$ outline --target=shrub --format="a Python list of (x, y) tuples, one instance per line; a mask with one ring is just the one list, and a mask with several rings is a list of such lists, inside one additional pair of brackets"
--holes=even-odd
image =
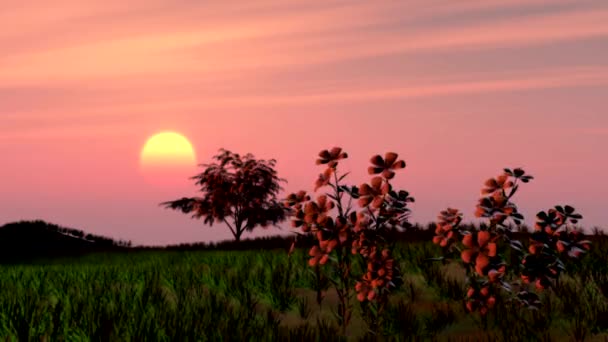
[[(316, 164), (328, 166), (315, 182), (315, 191), (324, 188), (330, 188), (330, 192), (319, 196), (314, 200), (304, 191), (288, 195), (285, 204), (291, 208), (292, 226), (301, 230), (302, 233), (312, 233), (316, 242), (309, 252), (309, 265), (323, 272), (338, 295), (339, 303), (335, 316), (344, 334), (353, 314), (350, 299), (355, 293), (364, 311), (363, 317), (367, 322), (371, 332), (375, 334), (380, 330), (382, 318), (388, 302), (389, 293), (401, 284), (401, 272), (393, 256), (394, 239), (390, 236), (398, 229), (407, 227), (410, 210), (407, 206), (413, 200), (407, 191), (394, 191), (391, 181), (395, 175), (395, 171), (406, 166), (404, 160), (398, 160), (398, 154), (389, 152), (383, 157), (379, 155), (372, 157), (368, 173), (373, 176), (370, 183), (363, 184), (359, 187), (344, 185), (343, 182), (349, 173), (340, 174), (338, 170), (339, 161), (349, 156), (338, 147), (328, 150), (321, 151)], [(360, 210), (353, 208), (353, 201), (357, 201)]]
[[(432, 241), (443, 248), (444, 257), (454, 257), (461, 260), (467, 275), (469, 286), (465, 301), (467, 312), (479, 312), (483, 317), (495, 306), (501, 290), (513, 294), (505, 302), (531, 309), (538, 309), (542, 302), (535, 292), (557, 287), (559, 283), (559, 277), (566, 269), (565, 259), (577, 259), (589, 250), (591, 244), (575, 226), (582, 217), (572, 206), (557, 206), (547, 211), (542, 211), (537, 214), (537, 221), (529, 242), (525, 244), (512, 238), (515, 232), (520, 232), (523, 219), (512, 199), (522, 183), (527, 183), (534, 178), (526, 174), (523, 169), (505, 169), (502, 174), (485, 182), (481, 197), (477, 205), (475, 215), (488, 221), (487, 225), (477, 228), (473, 226), (467, 228), (461, 227), (462, 213), (456, 209), (450, 208), (441, 212), (436, 225), (436, 234)], [(503, 256), (510, 253), (511, 257), (508, 263)], [(512, 281), (519, 278), (517, 282)]]

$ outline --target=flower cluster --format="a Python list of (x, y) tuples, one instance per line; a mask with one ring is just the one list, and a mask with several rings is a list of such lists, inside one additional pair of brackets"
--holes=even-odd
[(435, 234), (437, 235), (433, 237), (433, 243), (445, 248), (450, 246), (457, 241), (459, 233), (459, 226), (462, 220), (462, 214), (458, 209), (449, 208), (447, 210), (441, 211), (436, 224)]
[(398, 154), (391, 152), (386, 153), (384, 159), (379, 155), (372, 157), (371, 161), (372, 165), (368, 169), (368, 174), (373, 175), (380, 174), (383, 178), (389, 180), (395, 177), (395, 170), (401, 169), (405, 168), (406, 164), (404, 160), (398, 160)]
[(473, 266), (478, 275), (483, 276), (487, 275), (490, 266), (491, 260), (497, 256), (497, 245), (495, 241), (496, 237), (492, 237), (491, 233), (487, 231), (479, 231), (470, 233), (464, 236), (462, 242), (465, 248), (461, 253), (461, 257), (464, 263), (469, 264)]
[(361, 280), (356, 283), (355, 288), (358, 300), (362, 302), (366, 300), (373, 301), (381, 290), (381, 289), (391, 287), (392, 281), (396, 271), (394, 258), (392, 258), (389, 249), (384, 249), (379, 254), (375, 247), (368, 257), (367, 270)]
[[(511, 222), (518, 226), (523, 222), (523, 216), (518, 211), (516, 206), (511, 200), (519, 187), (519, 183), (527, 183), (534, 178), (521, 169), (506, 169), (498, 177), (489, 179), (484, 183), (474, 216), (489, 220), (487, 227), (466, 230), (461, 228), (462, 214), (457, 210), (452, 208), (442, 211), (438, 217), (433, 243), (442, 247), (444, 252), (459, 251), (460, 257), (466, 268), (471, 287), (467, 294), (466, 307), (469, 312), (479, 311), (484, 316), (495, 304), (495, 293), (500, 288), (509, 291), (514, 287), (506, 281), (507, 264), (501, 259), (501, 241), (513, 249), (513, 254), (519, 264), (510, 267), (522, 281), (523, 286), (533, 285), (537, 290), (548, 289), (566, 268), (560, 257), (578, 258), (590, 249), (590, 243), (579, 230), (569, 226), (577, 223), (583, 217), (570, 206), (558, 206), (545, 212), (538, 213), (534, 231), (531, 235), (527, 248), (521, 242), (511, 239)], [(541, 304), (536, 294), (524, 289), (513, 300), (530, 308), (536, 308)], [(460, 240), (460, 246), (456, 246)]]
[[(391, 229), (407, 227), (410, 210), (407, 205), (415, 200), (405, 191), (396, 191), (390, 183), (395, 176), (395, 171), (405, 167), (405, 162), (399, 159), (396, 153), (389, 152), (383, 156), (377, 155), (372, 157), (368, 172), (372, 177), (369, 183), (351, 187), (340, 184), (346, 175), (338, 176), (338, 162), (349, 157), (341, 148), (337, 147), (328, 150), (320, 151), (316, 164), (329, 166), (319, 176), (314, 185), (316, 191), (325, 187), (331, 188), (334, 192), (322, 195), (313, 200), (303, 191), (289, 195), (284, 204), (291, 208), (292, 226), (314, 237), (317, 243), (309, 251), (309, 265), (314, 267), (331, 263), (336, 266), (327, 271), (337, 272), (333, 278), (341, 280), (335, 284), (340, 301), (338, 317), (351, 317), (347, 311), (349, 285), (354, 281), (354, 290), (359, 301), (372, 303), (377, 306), (376, 313), (380, 313), (387, 302), (387, 296), (391, 289), (397, 286), (400, 275), (399, 269), (391, 253), (392, 242), (387, 235)], [(352, 275), (351, 257), (358, 257), (367, 268), (363, 275)], [(358, 210), (350, 206), (353, 199), (359, 205)], [(349, 197), (348, 206), (343, 203), (344, 197)]]
[(512, 171), (505, 168), (504, 173), (495, 178), (491, 178), (486, 181), (481, 192), (482, 196), (479, 200), (476, 209), (475, 216), (481, 218), (485, 218), (489, 219), (491, 225), (502, 226), (510, 216), (516, 224), (520, 224), (523, 219), (522, 215), (518, 213), (517, 208), (510, 200), (518, 189), (517, 181), (527, 182), (534, 178), (528, 175), (521, 169), (517, 168)]
[(483, 315), (487, 314), (488, 310), (493, 308), (496, 302), (496, 297), (492, 293), (492, 288), (488, 286), (483, 286), (480, 288), (476, 288), (470, 287), (467, 293), (466, 303), (466, 307), (469, 312), (473, 312), (478, 311)]
[(557, 206), (545, 212), (538, 212), (534, 231), (531, 236), (527, 254), (522, 261), (523, 268), (522, 273), (522, 280), (526, 283), (534, 283), (537, 289), (541, 290), (550, 287), (553, 283), (566, 268), (560, 257), (563, 256), (573, 258), (578, 258), (588, 251), (591, 247), (590, 241), (584, 240), (582, 232), (576, 229), (572, 229), (568, 224), (576, 224), (583, 216), (577, 213), (572, 206)]
[(316, 162), (317, 165), (327, 164), (329, 169), (336, 169), (339, 160), (348, 158), (348, 154), (342, 151), (342, 148), (338, 147), (335, 147), (330, 150), (324, 150), (319, 153), (319, 157)]

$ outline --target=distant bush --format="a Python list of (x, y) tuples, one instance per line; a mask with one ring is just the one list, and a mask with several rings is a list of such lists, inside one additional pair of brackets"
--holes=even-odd
[(21, 221), (23, 222), (10, 223), (0, 227), (0, 259), (3, 261), (25, 261), (33, 258), (59, 256), (71, 256), (94, 252), (116, 250), (122, 250), (131, 246), (131, 241), (116, 240), (98, 235), (88, 234), (80, 230), (62, 227), (42, 221)]

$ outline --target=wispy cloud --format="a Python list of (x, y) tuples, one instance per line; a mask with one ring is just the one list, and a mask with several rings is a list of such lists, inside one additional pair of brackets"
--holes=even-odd
[[(598, 2), (582, 2), (580, 7), (567, 11), (559, 10), (538, 14), (500, 17), (490, 21), (471, 20), (469, 24), (460, 23), (428, 26), (433, 18), (458, 9), (464, 17), (476, 11), (507, 7), (560, 4), (556, 2), (509, 2), (501, 1), (473, 2), (460, 6), (454, 4), (422, 3), (405, 4), (390, 2), (340, 2), (327, 5), (301, 4), (301, 11), (287, 11), (275, 1), (252, 7), (251, 12), (237, 10), (232, 6), (213, 5), (209, 7), (197, 6), (189, 13), (191, 4), (173, 5), (160, 1), (145, 6), (136, 2), (129, 12), (112, 1), (106, 7), (90, 2), (90, 7), (78, 5), (53, 27), (51, 17), (41, 21), (60, 36), (68, 34), (67, 43), (58, 38), (42, 45), (43, 49), (33, 49), (29, 38), (27, 48), (11, 52), (10, 39), (0, 40), (6, 47), (4, 56), (0, 58), (0, 80), (5, 84), (32, 84), (71, 80), (137, 77), (144, 75), (175, 73), (190, 73), (194, 77), (236, 71), (254, 74), (268, 70), (302, 67), (393, 54), (408, 56), (427, 52), (448, 53), (465, 50), (496, 49), (511, 49), (548, 44), (564, 41), (608, 36), (608, 6)], [(14, 41), (26, 41), (19, 34), (19, 16), (13, 16)], [(43, 26), (30, 28), (38, 36)], [(63, 7), (72, 8), (73, 2), (67, 1)]]

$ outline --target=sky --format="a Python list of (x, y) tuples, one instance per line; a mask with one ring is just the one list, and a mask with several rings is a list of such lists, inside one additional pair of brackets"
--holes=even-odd
[[(4, 0), (0, 5), (0, 215), (0, 223), (38, 219), (146, 245), (222, 240), (232, 237), (226, 227), (218, 225), (211, 228), (180, 213), (162, 209), (160, 202), (196, 194), (196, 188), (185, 177), (170, 187), (158, 187), (146, 180), (138, 162), (140, 153), (148, 137), (162, 131), (180, 132), (192, 142), (199, 163), (209, 163), (220, 147), (277, 161), (278, 175), (288, 180), (284, 194), (302, 189), (310, 191), (321, 168), (314, 163), (319, 150), (341, 145), (351, 156), (341, 167), (352, 172), (349, 182), (357, 185), (369, 179), (366, 171), (370, 156), (393, 150), (406, 160), (407, 168), (396, 176), (395, 185), (410, 192), (414, 198), (412, 222), (430, 223), (445, 206), (460, 208), (470, 222), (484, 180), (498, 175), (504, 167), (522, 167), (536, 178), (520, 190), (515, 200), (531, 225), (537, 212), (559, 204), (572, 204), (584, 217), (582, 225), (607, 227), (608, 161), (608, 2), (601, 0), (452, 0), (382, 1), (301, 0), (217, 1), (183, 0), (57, 0), (49, 3), (31, 0)], [(286, 229), (261, 231), (244, 237), (290, 232)]]

